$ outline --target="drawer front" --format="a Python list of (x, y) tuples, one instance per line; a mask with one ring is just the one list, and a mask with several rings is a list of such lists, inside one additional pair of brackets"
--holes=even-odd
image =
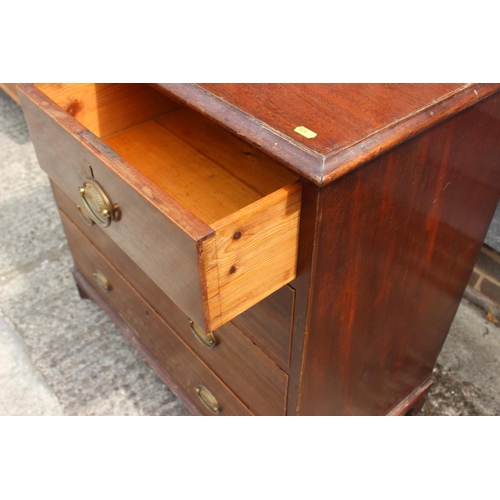
[(288, 376), (256, 346), (236, 328), (230, 324), (225, 325), (214, 332), (215, 347), (209, 348), (199, 340), (206, 340), (206, 336), (194, 325), (190, 324), (189, 319), (134, 263), (104, 232), (87, 226), (78, 216), (72, 204), (66, 202), (67, 198), (57, 187), (52, 185), (59, 208), (72, 210), (73, 221), (78, 225), (78, 229), (62, 211), (61, 215), (64, 227), (73, 251), (74, 241), (85, 240), (79, 230), (108, 258), (119, 272), (175, 331), (188, 346), (251, 408), (254, 413), (265, 415), (284, 415), (286, 410), (286, 400), (288, 381)]
[(196, 388), (203, 387), (201, 396), (207, 403), (212, 404), (211, 395), (206, 396), (205, 389), (214, 397), (220, 408), (218, 415), (251, 415), (252, 413), (232, 392), (189, 348), (160, 317), (155, 311), (76, 228), (66, 220), (65, 229), (77, 268), (94, 287), (102, 298), (121, 316), (153, 357), (181, 387), (194, 405), (205, 415), (214, 415), (201, 401)]
[(290, 367), (290, 359), (295, 299), (295, 290), (288, 286), (284, 286), (268, 297), (232, 320), (233, 324), (281, 366)]
[[(106, 232), (145, 272), (149, 274), (164, 291), (184, 310), (203, 325), (204, 320), (200, 282), (198, 271), (198, 254), (195, 239), (207, 234), (211, 229), (201, 227), (191, 236), (172, 221), (173, 214), (169, 213), (169, 207), (163, 205), (169, 201), (155, 194), (155, 186), (146, 179), (138, 179), (135, 188), (130, 183), (136, 173), (113, 152), (68, 115), (59, 110), (59, 120), (53, 105), (47, 100), (34, 102), (20, 93), (24, 112), (40, 165), (71, 199), (75, 206), (83, 205), (78, 189), (91, 174), (88, 166), (91, 166), (94, 177), (104, 189), (111, 202), (119, 205), (118, 220), (111, 223)], [(153, 200), (140, 193), (150, 194)]]
[[(20, 92), (23, 108), (40, 164), (53, 180), (81, 209), (114, 214), (105, 220), (111, 224), (104, 230), (170, 298), (205, 331), (215, 330), (295, 278), (296, 270), (301, 192), (300, 182), (294, 182), (272, 192), (208, 225), (166, 191), (162, 163), (171, 150), (167, 148), (155, 157), (156, 170), (153, 175), (138, 169), (138, 163), (130, 164), (68, 113), (86, 106), (77, 100), (65, 111), (34, 86), (21, 84)], [(127, 138), (118, 141), (130, 160), (139, 163), (149, 148), (143, 143), (137, 144)], [(177, 156), (180, 170), (189, 168), (195, 149), (189, 146)], [(101, 111), (113, 116), (125, 114), (122, 103), (113, 107), (113, 101), (107, 101)], [(154, 110), (154, 98), (133, 95), (132, 104), (141, 98)], [(110, 204), (104, 203), (102, 194), (90, 185), (98, 182)], [(117, 130), (115, 119), (106, 124), (108, 134)], [(225, 187), (226, 197), (237, 198), (232, 192), (233, 186)], [(105, 139), (115, 147), (116, 134)], [(195, 186), (197, 193), (204, 191), (204, 184)], [(196, 198), (196, 194), (188, 192), (187, 198)], [(147, 141), (149, 136), (145, 133), (140, 140)], [(124, 123), (131, 121), (129, 112)]]
[(222, 326), (213, 333), (215, 348), (205, 348), (206, 338), (202, 338), (201, 343), (196, 337), (201, 334), (196, 325), (190, 325), (189, 320), (177, 307), (170, 314), (169, 318), (173, 324), (174, 329), (189, 346), (213, 371), (217, 373), (238, 396), (255, 413), (259, 415), (278, 416), (286, 414), (286, 401), (288, 382), (288, 376), (255, 345), (230, 323)]
[[(233, 319), (232, 323), (281, 367), (288, 367), (291, 347), (295, 291), (288, 286), (284, 286), (245, 312)], [(75, 203), (52, 181), (52, 189), (57, 205), (79, 230), (97, 247), (99, 251), (112, 260), (113, 264), (126, 279), (136, 287), (143, 297), (177, 330), (187, 331), (187, 317), (159, 288), (108, 236), (105, 232), (94, 226), (89, 227), (80, 216)], [(279, 383), (278, 388), (286, 385), (286, 381), (278, 376)]]

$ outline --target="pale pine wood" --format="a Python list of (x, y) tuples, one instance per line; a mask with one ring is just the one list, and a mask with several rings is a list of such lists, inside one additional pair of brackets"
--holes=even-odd
[[(85, 128), (32, 85), (19, 86), (23, 109), (40, 165), (55, 183), (59, 185), (74, 203), (73, 209), (78, 217), (76, 206), (81, 204), (78, 188), (89, 173), (88, 165), (92, 166), (95, 177), (112, 203), (118, 204), (119, 221), (114, 221), (105, 231), (157, 284), (183, 310), (200, 325), (204, 325), (202, 296), (199, 274), (199, 263), (196, 242), (214, 232), (211, 228), (195, 217), (185, 208), (94, 136), (85, 132)], [(99, 227), (93, 226), (93, 231), (101, 231)]]
[(280, 188), (294, 181), (298, 178), (273, 161), (265, 158), (239, 139), (234, 138), (220, 127), (200, 117), (193, 111), (181, 108), (167, 97), (146, 84), (37, 84), (40, 90), (127, 160), (142, 173), (189, 210), (195, 216), (209, 225), (250, 204)]
[(20, 105), (20, 100), (17, 94), (17, 92), (16, 83), (0, 83), (0, 89), (1, 89), (18, 104)]
[[(113, 224), (105, 232), (128, 253), (159, 286), (185, 309), (194, 320), (207, 331), (215, 330), (295, 278), (296, 270), (301, 187), (295, 176), (272, 161), (267, 161), (238, 140), (229, 142), (227, 147), (222, 147), (220, 127), (197, 119), (190, 113), (171, 112), (181, 117), (182, 126), (176, 129), (173, 121), (162, 118), (149, 119), (149, 112), (140, 116), (147, 119), (126, 129), (133, 121), (132, 114), (120, 113), (129, 100), (141, 100), (141, 95), (123, 94), (119, 86), (103, 86), (96, 95), (91, 86), (85, 85), (76, 93), (95, 110), (76, 109), (75, 116), (80, 126), (54, 104), (37, 94), (38, 90), (22, 86), (21, 90), (33, 95), (43, 112), (38, 109), (32, 113), (31, 122), (36, 122), (41, 143), (57, 147), (38, 148), (39, 159), (52, 178), (74, 199), (78, 196), (75, 188), (88, 173), (88, 165), (92, 164), (95, 176), (112, 200), (117, 202), (123, 215), (119, 223)], [(206, 233), (196, 236), (187, 232), (189, 240), (176, 233), (184, 230), (184, 225), (164, 212), (155, 211), (160, 201), (179, 205), (193, 221), (206, 226)], [(44, 90), (61, 102), (76, 95), (68, 91), (78, 86), (41, 85)], [(100, 139), (95, 139), (90, 148), (81, 148), (87, 139), (85, 132), (90, 123), (101, 136), (114, 129), (118, 131), (101, 139), (115, 152), (103, 147)], [(116, 120), (99, 121), (109, 113), (114, 98), (118, 99)], [(174, 264), (183, 261), (181, 257), (189, 254), (189, 266), (179, 273)], [(124, 183), (119, 181), (131, 164), (134, 176)], [(65, 158), (72, 157), (79, 159), (69, 169)], [(109, 162), (120, 162), (120, 168), (107, 168)], [(155, 250), (144, 260), (144, 248)], [(232, 239), (236, 230), (242, 233), (241, 239)], [(27, 101), (25, 111), (30, 115), (31, 103)], [(214, 143), (217, 147), (201, 145), (205, 141)], [(75, 131), (70, 137), (66, 136), (68, 128)], [(100, 98), (99, 93), (106, 95), (109, 102)], [(50, 122), (45, 113), (49, 113), (55, 123)], [(190, 260), (194, 249), (196, 261)], [(167, 222), (177, 224), (174, 229)]]
[[(294, 279), (296, 274), (301, 196), (301, 182), (296, 182), (277, 191), (253, 204), (229, 216), (213, 225), (215, 232), (215, 249), (212, 241), (208, 240), (202, 254), (205, 259), (205, 285), (207, 292), (210, 328), (214, 330)], [(235, 233), (242, 235), (235, 239)], [(215, 259), (216, 265), (210, 260)]]
[[(234, 161), (232, 149), (221, 149), (217, 156), (213, 150), (211, 155), (214, 160), (205, 155), (195, 146), (199, 146), (199, 136), (210, 135), (218, 135), (205, 131), (200, 133), (195, 121), (191, 130), (191, 138), (186, 134), (182, 134), (184, 140), (157, 122), (151, 121), (106, 138), (105, 142), (157, 185), (189, 210), (197, 217), (209, 225), (253, 203), (262, 197), (280, 188), (294, 180), (296, 177), (272, 162), (265, 163), (258, 167), (243, 154), (236, 173), (220, 165), (228, 166)], [(194, 144), (186, 142), (192, 138)], [(250, 177), (255, 174), (253, 182)]]
[(35, 84), (39, 89), (52, 100), (97, 136), (103, 138), (157, 117), (158, 117), (181, 106), (146, 84), (99, 84), (91, 83), (89, 84)]
[(151, 121), (108, 138), (104, 141), (141, 172), (205, 223), (210, 224), (258, 200), (261, 196), (256, 190), (240, 181), (228, 172), (187, 144), (163, 127)]
[(218, 328), (212, 322), (212, 318), (222, 318), (221, 302), (219, 290), (219, 286), (213, 286), (213, 283), (219, 281), (218, 269), (217, 242), (215, 237), (212, 234), (211, 236), (199, 242), (197, 246), (199, 261), (199, 270), (202, 295), (203, 310), (204, 322), (203, 326), (206, 332), (210, 332)]
[(247, 143), (206, 119), (191, 109), (183, 108), (155, 120), (181, 139), (197, 149), (201, 154), (205, 155), (220, 166), (225, 169), (242, 182), (250, 186), (263, 196), (297, 180), (297, 176), (286, 170), (276, 162), (261, 154)]

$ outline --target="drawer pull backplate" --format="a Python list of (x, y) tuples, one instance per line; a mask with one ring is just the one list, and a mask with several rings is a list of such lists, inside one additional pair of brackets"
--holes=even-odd
[(86, 214), (78, 204), (77, 207), (79, 213), (81, 217), (88, 226), (92, 226), (94, 225), (94, 221), (87, 215)]
[(100, 270), (96, 269), (93, 274), (93, 275), (98, 286), (105, 292), (109, 292), (112, 288), (109, 282), (105, 276)]
[(217, 344), (215, 336), (212, 332), (205, 333), (189, 318), (189, 324), (191, 331), (194, 335), (197, 340), (205, 347), (209, 349), (213, 349)]
[[(84, 182), (82, 187), (79, 187), (79, 194), (90, 219), (97, 224), (104, 228), (109, 226), (114, 218), (114, 208), (104, 191), (94, 179), (86, 179)], [(80, 207), (78, 207), (83, 218), (85, 217)]]
[(198, 397), (205, 407), (210, 411), (215, 414), (219, 414), (221, 410), (219, 404), (216, 399), (213, 395), (206, 387), (202, 385), (195, 386), (195, 389)]

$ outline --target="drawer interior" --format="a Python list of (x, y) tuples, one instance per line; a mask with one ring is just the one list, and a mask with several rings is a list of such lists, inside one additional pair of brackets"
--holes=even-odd
[(297, 177), (244, 142), (192, 110), (179, 104), (147, 84), (37, 84), (37, 88), (124, 158), (137, 169), (206, 224), (213, 227), (215, 223), (281, 188), (293, 183)]
[(220, 126), (202, 117), (200, 112), (183, 106), (152, 86), (145, 84), (92, 84), (49, 84), (27, 85), (21, 88), (24, 109), (41, 166), (58, 185), (78, 204), (81, 198), (77, 188), (91, 172), (110, 200), (119, 207), (117, 220), (105, 229), (113, 240), (139, 265), (178, 306), (207, 331), (215, 330), (296, 278), (302, 183), (296, 176)]

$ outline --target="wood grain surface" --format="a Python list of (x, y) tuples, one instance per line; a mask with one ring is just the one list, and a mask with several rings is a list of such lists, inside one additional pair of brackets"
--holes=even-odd
[[(103, 230), (95, 226), (89, 227), (80, 216), (74, 202), (52, 181), (52, 189), (57, 206), (98, 250), (111, 261), (113, 265), (153, 307), (174, 330), (178, 332), (183, 330), (187, 331), (187, 317), (168, 297)], [(286, 371), (289, 364), (295, 291), (286, 285), (232, 320), (233, 324), (268, 356)], [(216, 372), (220, 367), (213, 367)], [(250, 356), (253, 349), (249, 348)], [(243, 362), (248, 364), (249, 360)]]
[[(208, 388), (216, 398), (221, 407), (220, 415), (251, 415), (252, 413), (228, 388), (190, 349), (171, 329), (154, 310), (78, 230), (66, 218), (65, 229), (69, 244), (77, 267), (88, 282), (93, 284), (99, 296), (113, 308), (126, 322), (142, 345), (144, 345), (151, 355), (183, 389), (192, 404), (203, 414), (212, 415), (198, 399), (195, 389), (200, 383)], [(95, 283), (93, 274), (96, 269), (102, 272), (109, 281), (111, 288), (108, 292), (102, 291)]]
[(94, 144), (101, 145), (100, 140), (94, 137), (95, 142), (89, 141), (90, 133), (70, 116), (48, 100), (41, 92), (32, 86), (20, 86), (26, 92), (21, 94), (23, 109), (40, 165), (57, 185), (63, 189), (76, 205), (82, 204), (77, 190), (89, 175), (89, 165), (92, 165), (93, 174), (113, 204), (119, 204), (118, 220), (105, 229), (108, 235), (184, 310), (199, 324), (204, 324), (204, 317), (196, 240), (213, 234), (213, 230), (204, 224), (112, 151), (105, 148), (95, 149)]
[(209, 307), (210, 323), (214, 330), (294, 279), (296, 274), (301, 198), (301, 185), (300, 181), (275, 192), (247, 207), (213, 224), (216, 233), (214, 238), (203, 243), (203, 257), (206, 280), (205, 285), (209, 298)]
[[(429, 377), (447, 334), (499, 199), (500, 189), (500, 97), (494, 95), (475, 106), (330, 184), (318, 197), (318, 224), (314, 237), (315, 253), (311, 270), (312, 281), (305, 329), (304, 362), (301, 369), (297, 413), (307, 415), (379, 415), (388, 413)], [(301, 289), (297, 286), (297, 303), (301, 303)], [(291, 388), (296, 382), (292, 373)]]
[[(164, 84), (155, 85), (168, 95), (231, 130), (236, 134), (317, 185), (325, 185), (449, 117), (471, 106), (499, 89), (500, 84), (208, 84)], [(296, 126), (305, 126), (318, 134), (314, 139), (308, 139), (295, 132)]]
[[(83, 245), (94, 245), (101, 254), (111, 260), (114, 267), (169, 325), (181, 339), (201, 359), (258, 415), (284, 415), (288, 381), (287, 375), (257, 347), (236, 328), (230, 324), (225, 325), (214, 333), (217, 343), (216, 348), (208, 349), (199, 343), (191, 331), (188, 318), (137, 266), (103, 231), (94, 231), (81, 220), (63, 192), (53, 185), (57, 203), (61, 211), (61, 218), (68, 238), (76, 238), (75, 234), (82, 233), (82, 237), (77, 240)], [(72, 221), (64, 211), (68, 207), (73, 217)], [(91, 238), (88, 243), (83, 236)], [(94, 251), (90, 247), (89, 252)]]
[[(186, 141), (202, 158), (194, 169), (203, 172), (203, 164), (214, 164), (231, 174), (231, 192), (239, 182), (257, 200), (208, 224), (170, 194), (159, 188), (161, 170), (148, 177), (134, 167), (31, 86), (22, 86), (30, 126), (41, 145), (41, 164), (52, 170), (56, 183), (64, 182), (64, 158), (75, 158), (77, 171), (84, 172), (92, 155), (99, 155), (97, 174), (105, 176), (114, 169), (125, 186), (141, 186), (139, 197), (156, 207), (160, 218), (146, 221), (162, 231), (166, 217), (195, 243), (184, 268), (171, 271), (177, 287), (185, 287), (185, 275), (199, 265), (202, 269), (198, 291), (205, 314), (191, 315), (188, 293), (168, 317), (177, 334), (169, 330), (183, 350), (140, 315), (127, 312), (127, 320), (135, 330), (152, 329), (141, 341), (172, 374), (188, 381), (183, 385), (188, 393), (195, 380), (168, 357), (180, 349), (179, 359), (189, 364), (187, 352), (199, 362), (194, 374), (206, 373), (220, 394), (241, 393), (242, 400), (228, 398), (224, 404), (234, 412), (260, 413), (265, 403), (257, 398), (270, 394), (267, 413), (278, 414), (286, 404), (288, 415), (372, 415), (401, 414), (417, 409), (430, 386), (432, 370), (444, 342), (500, 196), (500, 88), (499, 84), (364, 85), (230, 85), (158, 84), (153, 87), (191, 110), (175, 108), (145, 124), (150, 128), (141, 137), (158, 134), (153, 151), (161, 151), (164, 138), (173, 134), (181, 143)], [(302, 177), (300, 195), (290, 206), (300, 205), (300, 218), (294, 222), (298, 231), (293, 311), (283, 316), (293, 319), (293, 333), (264, 341), (265, 325), (243, 314), (215, 332), (224, 347), (243, 365), (243, 352), (248, 351), (248, 364), (238, 379), (236, 365), (225, 368), (212, 363), (210, 353), (183, 332), (187, 314), (199, 325), (204, 316), (222, 324), (225, 312), (255, 294), (251, 287), (231, 285), (231, 279), (238, 278), (240, 255), (254, 273), (264, 288), (268, 272), (281, 264), (272, 247), (265, 248), (265, 237), (248, 242), (255, 225), (267, 228), (262, 234), (283, 234), (261, 214), (280, 205), (269, 201), (291, 186), (288, 183), (268, 194), (264, 190), (280, 180), (273, 167), (259, 170), (260, 153), (244, 153), (252, 145), (268, 157), (261, 165), (274, 165), (273, 158)], [(149, 271), (142, 266), (149, 256), (161, 255), (156, 246), (146, 246), (143, 254), (113, 252), (113, 245), (126, 250), (127, 242), (97, 228), (84, 228), (84, 235), (98, 229), (92, 241), (126, 270), (127, 280), (105, 259), (102, 264), (128, 290), (127, 279), (137, 287), (139, 299), (127, 295), (126, 302), (142, 309), (141, 294), (148, 297), (150, 312), (167, 308), (164, 293), (149, 283), (146, 274), (157, 283), (164, 262), (152, 262)], [(255, 393), (241, 385), (254, 369), (269, 373), (274, 382), (256, 382)], [(219, 130), (213, 135), (197, 113), (232, 131), (232, 139)], [(313, 140), (295, 136), (298, 124), (318, 133)], [(112, 134), (125, 152), (129, 129)], [(271, 359), (288, 371), (287, 399), (283, 400), (285, 374)], [(179, 236), (173, 250), (183, 253), (186, 241)], [(280, 220), (287, 217), (287, 209), (273, 215)], [(128, 261), (139, 263), (144, 272), (130, 267)], [(193, 133), (188, 123), (194, 123), (201, 133)], [(47, 146), (55, 133), (54, 152)], [(52, 122), (57, 122), (63, 133), (56, 133)], [(76, 249), (82, 263), (88, 257)], [(131, 194), (133, 206), (142, 203)], [(100, 234), (113, 238), (109, 245)]]
[(233, 319), (232, 323), (257, 345), (272, 359), (287, 371), (290, 364), (290, 359), (295, 301), (295, 290), (288, 286), (284, 286), (268, 297)]
[(254, 147), (189, 108), (183, 108), (159, 118), (155, 121), (186, 143), (188, 143), (200, 153), (227, 171), (242, 183), (250, 187), (262, 196), (267, 195), (276, 190), (297, 180), (297, 176), (289, 172), (282, 166), (263, 155)]
[[(200, 152), (198, 141), (186, 142), (156, 121), (150, 121), (106, 138), (105, 142), (162, 190), (188, 209), (194, 216), (211, 226), (219, 220), (245, 207), (294, 181), (296, 177), (269, 160), (262, 162), (249, 162), (248, 154), (240, 153), (241, 161), (237, 161), (232, 157), (239, 153), (233, 151), (227, 143), (225, 148), (218, 148), (218, 156), (214, 151), (210, 158)], [(217, 133), (208, 133), (205, 126), (204, 138), (210, 144), (216, 142), (211, 139)], [(185, 114), (176, 111), (171, 117), (172, 121), (179, 116), (185, 119)], [(194, 123), (191, 127), (191, 135), (198, 137)]]
[[(333, 152), (346, 147), (407, 116), (413, 114), (424, 106), (461, 87), (460, 84), (317, 84), (268, 84), (262, 83), (245, 85), (212, 83), (199, 86), (251, 116), (305, 147), (325, 156)], [(316, 133), (316, 137), (309, 139), (294, 131), (297, 126), (304, 126)]]
[[(35, 87), (22, 86), (24, 110), (40, 164), (50, 176), (77, 204), (82, 204), (78, 189), (86, 178), (93, 175), (112, 203), (118, 205), (117, 218), (106, 230), (110, 237), (198, 324), (207, 331), (216, 329), (293, 279), (296, 271), (298, 224), (300, 213), (300, 182), (287, 186), (295, 177), (269, 160), (258, 161), (244, 148), (225, 154), (236, 141), (229, 141), (226, 148), (209, 149), (207, 156), (192, 145), (179, 138), (167, 128), (151, 120), (108, 137), (105, 144)], [(112, 108), (110, 102), (117, 98), (120, 110), (131, 98), (136, 106), (144, 98), (142, 118), (149, 117), (154, 109), (150, 92), (167, 99), (147, 85), (146, 98), (136, 85), (128, 92), (107, 85), (101, 92), (106, 96), (104, 109)], [(99, 101), (85, 85), (79, 99), (78, 115), (85, 121), (94, 122)], [(204, 137), (220, 137), (213, 124), (202, 125)], [(106, 130), (118, 129), (118, 120), (106, 124)], [(130, 115), (123, 112), (125, 124), (131, 125)], [(241, 161), (233, 168), (234, 155), (241, 157)], [(238, 232), (244, 235), (237, 241), (233, 236)], [(66, 102), (67, 96), (57, 96), (61, 102)], [(57, 92), (50, 86), (51, 95)]]
[(148, 85), (140, 84), (121, 84), (99, 83), (75, 84), (48, 83), (35, 85), (40, 90), (63, 110), (72, 116), (80, 123), (98, 137), (103, 138), (153, 119), (180, 107), (177, 103), (160, 94)]

